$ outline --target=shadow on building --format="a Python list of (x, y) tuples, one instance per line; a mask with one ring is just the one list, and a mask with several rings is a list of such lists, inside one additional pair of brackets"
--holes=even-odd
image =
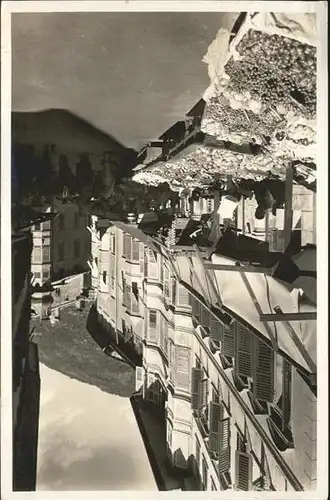
[(12, 295), (12, 338), (13, 346), (12, 350), (13, 418), (13, 491), (33, 491), (36, 487), (37, 453), (40, 397), (40, 382), (38, 348), (36, 344), (30, 341), (30, 313), (31, 305), (30, 282), (30, 274), (32, 243), (31, 231), (21, 231), (12, 236), (12, 251), (13, 255), (12, 266), (12, 282), (13, 286)]
[(127, 332), (116, 331), (112, 326), (97, 310), (95, 305), (92, 305), (90, 309), (87, 321), (86, 328), (94, 340), (101, 348), (105, 353), (111, 356), (114, 351), (127, 363), (135, 368), (137, 366), (142, 366), (142, 344), (138, 343), (135, 337)]

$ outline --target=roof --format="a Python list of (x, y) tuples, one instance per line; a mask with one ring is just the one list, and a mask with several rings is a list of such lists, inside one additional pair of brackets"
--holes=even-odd
[(206, 103), (204, 99), (202, 98), (187, 112), (186, 116), (200, 117), (203, 113), (205, 108)]

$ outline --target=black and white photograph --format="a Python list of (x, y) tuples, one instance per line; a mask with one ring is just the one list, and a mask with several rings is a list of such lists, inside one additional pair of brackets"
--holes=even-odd
[(272, 497), (326, 499), (328, 480), (327, 246), (327, 2), (161, 2), (123, 1), (85, 2), (6, 2), (2, 10), (1, 298), (1, 499), (27, 498), (28, 492), (47, 499), (47, 492), (57, 492), (59, 499), (74, 491), (77, 498), (96, 498), (108, 492), (129, 492), (129, 498), (156, 498), (159, 492), (216, 492), (222, 498), (263, 498), (273, 491)]

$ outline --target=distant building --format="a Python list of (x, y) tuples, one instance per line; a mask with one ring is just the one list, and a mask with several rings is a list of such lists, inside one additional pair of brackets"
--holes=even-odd
[(25, 231), (18, 231), (12, 238), (12, 355), (12, 386), (13, 432), (13, 491), (34, 491), (36, 487), (36, 480), (38, 433), (40, 390), (38, 346), (30, 340), (31, 270), (32, 237), (29, 229)]
[[(110, 346), (136, 369), (136, 392), (132, 401), (147, 447), (153, 446), (155, 428), (159, 428), (152, 466), (162, 478), (163, 489), (267, 491), (297, 491), (316, 489), (316, 311), (313, 305), (301, 299), (296, 289), (292, 291), (272, 276), (272, 264), (262, 270), (245, 264), (238, 258), (224, 255), (207, 247), (178, 244), (175, 236), (170, 247), (159, 237), (145, 234), (134, 226), (115, 221), (102, 235), (98, 248), (98, 283), (96, 304), (91, 310), (88, 328), (102, 347)], [(286, 316), (269, 306), (268, 295)], [(147, 423), (154, 418), (153, 432)]]
[(87, 229), (88, 221), (88, 217), (80, 214), (78, 205), (71, 203), (64, 203), (54, 198), (52, 203), (43, 207), (44, 212), (57, 212), (58, 214), (53, 220), (35, 224), (32, 228), (33, 240), (32, 265), (31, 269), (33, 276), (33, 282), (34, 286), (42, 286), (51, 281), (62, 278), (69, 275), (88, 270), (87, 262), (90, 254), (90, 235)]

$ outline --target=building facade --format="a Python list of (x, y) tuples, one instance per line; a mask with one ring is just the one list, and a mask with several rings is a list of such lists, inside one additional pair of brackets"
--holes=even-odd
[(60, 200), (54, 199), (52, 203), (42, 208), (43, 212), (48, 213), (57, 213), (57, 215), (53, 220), (49, 220), (35, 224), (32, 228), (33, 240), (33, 246), (31, 270), (33, 274), (33, 284), (42, 286), (51, 281), (88, 270), (87, 262), (89, 258), (91, 243), (90, 234), (87, 229), (88, 219), (85, 215), (80, 215), (79, 208), (75, 203), (64, 203)]
[(32, 237), (30, 230), (19, 232), (12, 236), (12, 388), (13, 394), (12, 398), (13, 420), (13, 491), (35, 491), (36, 483), (38, 433), (40, 390), (38, 347), (30, 338), (31, 270)]
[(133, 337), (142, 350), (142, 362), (136, 369), (136, 390), (145, 403), (158, 408), (164, 427), (168, 462), (175, 474), (183, 478), (183, 489), (208, 490), (243, 490), (296, 491), (316, 489), (316, 332), (315, 307), (304, 300), (296, 290), (290, 290), (270, 275), (251, 268), (239, 268), (234, 260), (211, 252), (208, 248), (166, 247), (156, 238), (147, 237), (134, 226), (114, 222), (101, 237), (98, 252), (98, 266), (97, 313), (121, 336)]

